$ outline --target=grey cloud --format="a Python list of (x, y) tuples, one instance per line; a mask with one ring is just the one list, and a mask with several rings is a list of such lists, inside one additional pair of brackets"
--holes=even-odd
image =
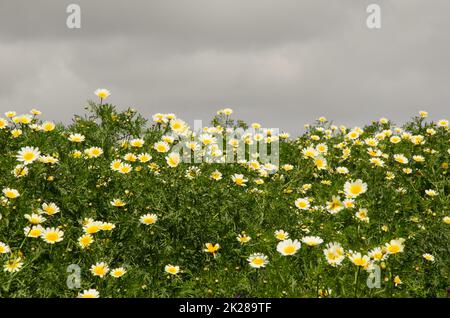
[[(112, 90), (110, 101), (122, 107), (133, 106), (147, 116), (157, 112), (174, 112), (186, 120), (207, 119), (220, 107), (229, 106), (236, 110), (236, 115), (248, 121), (258, 121), (267, 127), (280, 127), (296, 134), (304, 124), (323, 114), (338, 123), (360, 126), (384, 115), (401, 123), (421, 109), (428, 109), (435, 119), (448, 116), (450, 69), (448, 63), (450, 48), (448, 38), (450, 1), (436, 0), (431, 4), (425, 0), (369, 1), (354, 0), (332, 1), (235, 0), (149, 1), (55, 1), (9, 1), (0, 3), (0, 111), (14, 109), (25, 112), (32, 107), (39, 107), (47, 117), (68, 122), (74, 113), (80, 113), (86, 99), (94, 97), (92, 92), (99, 86)], [(368, 3), (379, 3), (382, 8), (382, 30), (370, 30), (365, 27), (365, 9)], [(68, 30), (65, 26), (65, 7), (72, 2), (80, 4), (83, 18), (81, 30)]]

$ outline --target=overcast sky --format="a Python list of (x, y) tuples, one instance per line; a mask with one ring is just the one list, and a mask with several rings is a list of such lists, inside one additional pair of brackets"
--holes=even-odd
[[(249, 122), (258, 121), (265, 127), (281, 128), (295, 134), (306, 124), (322, 114), (339, 124), (362, 125), (383, 116), (402, 123), (422, 109), (428, 110), (433, 119), (450, 118), (450, 0), (340, 0), (131, 0), (123, 1), (101, 0), (0, 0), (0, 110), (26, 112), (35, 107), (43, 111), (45, 118), (69, 122), (74, 113), (82, 113), (86, 100), (95, 98), (93, 91), (100, 86), (109, 89), (112, 94), (108, 101), (122, 107), (132, 106), (147, 116), (159, 112), (173, 112), (193, 125), (193, 119), (209, 120), (218, 108), (233, 107), (237, 116)], [(382, 11), (382, 29), (376, 30), (366, 28), (366, 6), (371, 3), (380, 4)], [(66, 27), (66, 8), (71, 2), (81, 5), (81, 29), (71, 30)]]

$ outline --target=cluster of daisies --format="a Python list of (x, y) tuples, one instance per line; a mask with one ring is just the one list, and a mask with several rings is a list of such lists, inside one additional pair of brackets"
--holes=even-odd
[[(427, 126), (421, 134), (412, 134), (403, 128), (392, 126), (387, 118), (381, 118), (378, 123), (379, 129), (369, 134), (359, 127), (349, 128), (344, 126), (326, 125), (328, 119), (320, 117), (318, 126), (307, 126), (306, 140), (300, 138), (291, 144), (298, 146), (298, 154), (304, 167), (311, 168), (313, 177), (321, 176), (320, 184), (331, 185), (333, 176), (339, 176), (339, 190), (327, 194), (325, 199), (316, 198), (311, 193), (314, 185), (307, 183), (303, 184), (296, 191), (288, 187), (282, 190), (287, 194), (297, 191), (290, 204), (298, 213), (321, 212), (336, 215), (350, 211), (356, 220), (367, 224), (372, 223), (366, 201), (362, 199), (368, 190), (368, 184), (359, 178), (351, 178), (352, 152), (364, 153), (359, 160), (365, 160), (367, 168), (382, 172), (386, 181), (392, 181), (400, 174), (408, 175), (419, 174), (421, 168), (431, 156), (440, 153), (427, 142), (433, 135), (449, 131), (449, 122), (445, 118)], [(226, 163), (236, 158), (239, 171), (225, 178), (219, 169), (203, 174), (206, 179), (216, 182), (226, 179), (234, 188), (251, 193), (262, 193), (263, 185), (275, 178), (283, 179), (290, 172), (301, 168), (287, 163), (280, 166), (266, 162), (255, 152), (248, 158), (239, 158), (238, 152), (247, 147), (275, 147), (279, 141), (288, 141), (290, 134), (272, 129), (263, 129), (259, 123), (251, 123), (251, 131), (238, 130), (229, 126), (233, 109), (225, 108), (217, 112), (216, 125), (195, 131), (184, 121), (171, 114), (158, 113), (152, 116), (153, 123), (164, 133), (155, 143), (136, 136), (130, 136), (114, 149), (114, 158), (106, 162), (113, 175), (118, 176), (138, 172), (147, 167), (156, 175), (162, 175), (165, 168), (169, 170), (179, 167), (183, 162)], [(320, 249), (326, 263), (333, 267), (343, 266), (344, 260), (371, 273), (375, 265), (385, 268), (387, 259), (392, 255), (404, 252), (406, 239), (396, 238), (363, 251), (355, 251), (336, 241), (326, 242), (319, 236), (309, 235), (292, 239), (286, 231), (279, 229), (274, 232), (274, 250), (281, 256), (294, 256), (305, 246), (309, 249)], [(63, 225), (58, 225), (55, 216), (62, 213), (56, 203), (43, 200), (23, 216), (27, 223), (23, 230), (25, 240), (37, 239), (51, 245), (64, 241)], [(19, 115), (12, 111), (5, 113), (6, 118), (0, 117), (0, 130), (6, 130), (14, 141), (24, 134), (25, 129), (44, 134), (54, 131), (57, 127), (53, 122), (36, 120), (41, 112), (33, 108), (31, 114)], [(15, 162), (10, 173), (17, 179), (27, 177), (36, 165), (58, 166), (60, 159), (59, 153), (46, 153), (34, 145), (26, 145), (14, 153)], [(66, 132), (62, 135), (73, 146), (70, 157), (97, 162), (95, 158), (104, 158), (104, 148), (88, 143), (88, 138), (79, 132)], [(80, 249), (89, 249), (101, 232), (114, 231), (116, 224), (85, 217), (80, 223), (77, 242)], [(104, 260), (90, 266), (90, 274), (105, 280), (108, 276), (118, 279), (124, 276), (130, 268), (123, 264), (114, 268)], [(16, 273), (24, 267), (24, 258), (5, 242), (0, 242), (0, 255), (9, 255), (3, 266), (5, 272)], [(2, 186), (1, 206), (8, 206), (20, 199), (21, 192), (12, 184)], [(256, 251), (246, 257), (250, 267), (256, 269), (269, 267), (269, 255)], [(152, 226), (159, 221), (156, 213), (148, 213), (140, 216), (138, 222), (143, 226)], [(433, 200), (444, 194), (442, 189), (430, 187), (421, 194), (424, 200)], [(215, 258), (222, 246), (216, 242), (204, 243), (202, 251)], [(185, 178), (192, 180), (202, 175), (202, 169), (190, 164), (183, 172)], [(163, 271), (170, 277), (179, 277), (183, 271), (179, 265), (166, 264)], [(87, 289), (77, 295), (81, 298), (97, 298), (101, 294), (95, 289)], [(123, 198), (111, 198), (109, 204), (116, 208), (124, 208), (127, 204)], [(253, 240), (245, 231), (235, 237), (241, 246)], [(111, 95), (107, 89), (98, 89), (95, 93), (100, 99), (100, 104)], [(428, 262), (435, 262), (435, 256), (423, 250), (422, 258)], [(393, 279), (395, 286), (403, 284), (397, 274)], [(450, 216), (444, 216), (439, 220), (450, 225)], [(429, 114), (422, 110), (418, 115), (423, 121)], [(406, 144), (411, 151), (407, 154), (404, 148), (397, 148)], [(441, 167), (448, 170), (448, 163), (444, 162)], [(398, 188), (398, 193), (406, 193), (406, 189)], [(381, 230), (387, 232), (386, 224)], [(445, 151), (450, 155), (450, 148)]]

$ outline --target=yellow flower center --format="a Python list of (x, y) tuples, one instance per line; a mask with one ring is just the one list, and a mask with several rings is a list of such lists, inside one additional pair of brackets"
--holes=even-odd
[(293, 254), (295, 251), (295, 247), (292, 245), (288, 245), (290, 246), (286, 246), (284, 249), (284, 253), (287, 254)]

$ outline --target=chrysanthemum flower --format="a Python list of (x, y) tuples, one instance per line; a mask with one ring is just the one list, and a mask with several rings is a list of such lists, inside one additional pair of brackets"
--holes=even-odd
[(20, 196), (20, 192), (19, 194), (18, 190), (9, 188), (4, 188), (2, 191), (2, 192), (6, 198), (11, 199), (15, 199)]
[(55, 203), (51, 202), (52, 203), (43, 203), (42, 206), (41, 212), (46, 214), (50, 216), (54, 215), (55, 214), (59, 213), (60, 209)]
[(337, 167), (336, 170), (337, 173), (342, 174), (348, 174), (349, 172), (348, 168), (344, 167)]
[(99, 262), (91, 266), (90, 271), (94, 276), (98, 276), (102, 278), (109, 272), (109, 268), (107, 264), (104, 262)]
[(236, 238), (239, 243), (243, 244), (248, 243), (251, 239), (251, 237), (247, 235), (244, 232), (243, 234), (239, 234)]
[(168, 143), (164, 141), (160, 141), (160, 142), (155, 143), (153, 148), (158, 152), (161, 153), (165, 153), (169, 151), (170, 147)]
[(56, 126), (53, 122), (47, 121), (43, 123), (42, 122), (41, 128), (42, 126), (42, 130), (46, 132), (50, 132), (54, 130)]
[(83, 231), (87, 234), (94, 234), (102, 230), (102, 222), (96, 221), (92, 221), (84, 224), (83, 229)]
[(110, 275), (115, 278), (119, 278), (126, 274), (127, 271), (126, 270), (124, 267), (121, 267), (113, 269), (110, 271)]
[(153, 157), (149, 154), (147, 153), (143, 153), (138, 155), (138, 159), (141, 163), (145, 163), (151, 160), (152, 158)]
[(16, 257), (16, 258), (9, 259), (4, 265), (4, 271), (12, 273), (17, 272), (22, 268), (23, 264), (22, 260), (20, 257)]
[(394, 281), (395, 286), (397, 286), (401, 284), (402, 284), (402, 282), (399, 276), (397, 276), (399, 275), (395, 276), (393, 281)]
[(42, 233), (41, 236), (41, 237), (45, 242), (50, 244), (54, 244), (63, 240), (64, 232), (57, 228), (51, 227), (53, 228), (45, 228)]
[(368, 210), (364, 208), (360, 208), (355, 214), (356, 218), (357, 218), (361, 221), (368, 223), (370, 219), (369, 220), (368, 214)]
[(8, 125), (8, 121), (5, 119), (0, 117), (0, 130), (3, 129), (5, 129)]
[(166, 161), (169, 166), (169, 167), (174, 168), (178, 166), (181, 161), (181, 156), (177, 153), (173, 152), (169, 154), (169, 155), (165, 157)]
[(204, 252), (210, 253), (214, 255), (215, 257), (215, 255), (220, 248), (220, 245), (218, 243), (214, 244), (210, 243), (205, 243), (205, 247)]
[(385, 253), (381, 247), (376, 247), (368, 252), (368, 256), (374, 260), (375, 261), (382, 261), (386, 259), (387, 258), (387, 254)]
[(285, 230), (276, 230), (274, 234), (276, 238), (277, 239), (281, 241), (283, 241), (289, 238), (289, 233), (284, 231)]
[(267, 256), (261, 253), (253, 253), (255, 254), (251, 254), (247, 259), (247, 262), (248, 260), (250, 266), (254, 268), (263, 268), (269, 263), (268, 258)]
[(315, 166), (318, 170), (323, 170), (327, 168), (327, 161), (324, 157), (320, 156), (314, 158), (314, 162)]
[(402, 154), (394, 154), (394, 156), (393, 157), (395, 161), (401, 164), (406, 164), (410, 161)]
[(334, 243), (329, 243), (326, 245), (326, 249), (322, 250), (328, 263), (332, 266), (339, 266), (345, 258), (345, 252), (341, 245), (339, 243), (333, 242)]
[(120, 199), (112, 199), (114, 200), (110, 201), (110, 204), (116, 207), (122, 207), (126, 205), (126, 203)]
[(435, 257), (432, 254), (426, 253), (422, 255), (424, 259), (428, 261), (433, 262), (435, 261)]
[(24, 166), (30, 164), (38, 159), (39, 159), (40, 153), (39, 149), (36, 147), (23, 147), (18, 153), (16, 157), (18, 161), (23, 162)]
[(0, 242), (0, 254), (5, 254), (10, 252), (10, 250), (9, 246), (2, 242)]
[(85, 136), (81, 134), (77, 133), (73, 134), (70, 134), (68, 138), (69, 141), (76, 143), (80, 143), (84, 141), (85, 140)]
[(130, 140), (130, 144), (132, 147), (139, 148), (143, 147), (143, 146), (145, 142), (143, 139), (137, 138), (138, 139), (134, 139)]
[(166, 265), (164, 269), (166, 273), (173, 275), (177, 275), (180, 271), (180, 267), (178, 266), (173, 265), (169, 264), (167, 265)]
[(220, 171), (216, 170), (212, 172), (210, 176), (210, 178), (216, 181), (218, 181), (222, 179), (222, 173)]
[(110, 91), (106, 89), (102, 88), (97, 89), (94, 93), (97, 96), (102, 100), (110, 96)]
[(246, 182), (249, 180), (245, 178), (243, 174), (235, 174), (231, 176), (232, 181), (237, 185), (240, 186), (246, 186)]
[(89, 234), (85, 234), (78, 238), (78, 242), (79, 246), (83, 249), (89, 247), (94, 241), (94, 240), (93, 236)]
[(90, 290), (85, 290), (82, 292), (78, 294), (77, 298), (99, 298), (100, 296), (99, 292), (95, 289), (88, 289)]
[(37, 238), (41, 237), (42, 233), (43, 233), (44, 229), (41, 225), (35, 225), (31, 227), (28, 226), (24, 228), (24, 233), (26, 237), (33, 238)]
[(158, 218), (156, 214), (146, 214), (140, 217), (140, 221), (142, 224), (149, 225), (155, 224), (157, 222)]
[(357, 252), (349, 251), (348, 257), (352, 263), (358, 266), (360, 266), (364, 268), (368, 267), (370, 263), (370, 257), (366, 255), (363, 255), (359, 252)]
[(39, 214), (33, 213), (31, 215), (29, 214), (25, 214), (24, 216), (31, 224), (36, 225), (42, 223), (46, 220), (46, 218)]
[(312, 247), (312, 246), (316, 246), (321, 244), (323, 241), (324, 240), (317, 236), (306, 236), (302, 238), (301, 241), (305, 244)]
[(101, 222), (100, 229), (103, 231), (110, 231), (116, 228), (115, 224), (108, 222)]
[(338, 213), (339, 212), (344, 209), (344, 205), (341, 200), (338, 196), (333, 196), (331, 201), (329, 202), (327, 202), (327, 209), (329, 213), (334, 214)]
[(282, 241), (277, 244), (277, 251), (284, 256), (290, 256), (295, 254), (301, 247), (301, 245), (299, 241), (297, 240), (292, 241), (291, 239), (287, 239), (287, 240)]
[(401, 238), (399, 239), (394, 239), (390, 241), (391, 242), (385, 244), (385, 248), (387, 253), (390, 254), (396, 254), (404, 251), (404, 246), (403, 244), (405, 240)]
[(133, 169), (131, 165), (126, 163), (121, 163), (118, 169), (118, 172), (122, 174), (126, 174), (130, 173)]
[(301, 210), (309, 210), (310, 206), (309, 198), (305, 197), (307, 198), (298, 198), (294, 203), (297, 208)]
[(85, 150), (85, 155), (89, 158), (96, 158), (100, 157), (103, 153), (103, 150), (99, 147), (92, 147)]
[(110, 163), (110, 169), (117, 172), (119, 171), (122, 164), (122, 161), (118, 159), (114, 160)]
[(353, 181), (347, 181), (344, 185), (344, 190), (348, 198), (355, 198), (364, 193), (367, 191), (367, 184), (358, 179), (359, 180)]

